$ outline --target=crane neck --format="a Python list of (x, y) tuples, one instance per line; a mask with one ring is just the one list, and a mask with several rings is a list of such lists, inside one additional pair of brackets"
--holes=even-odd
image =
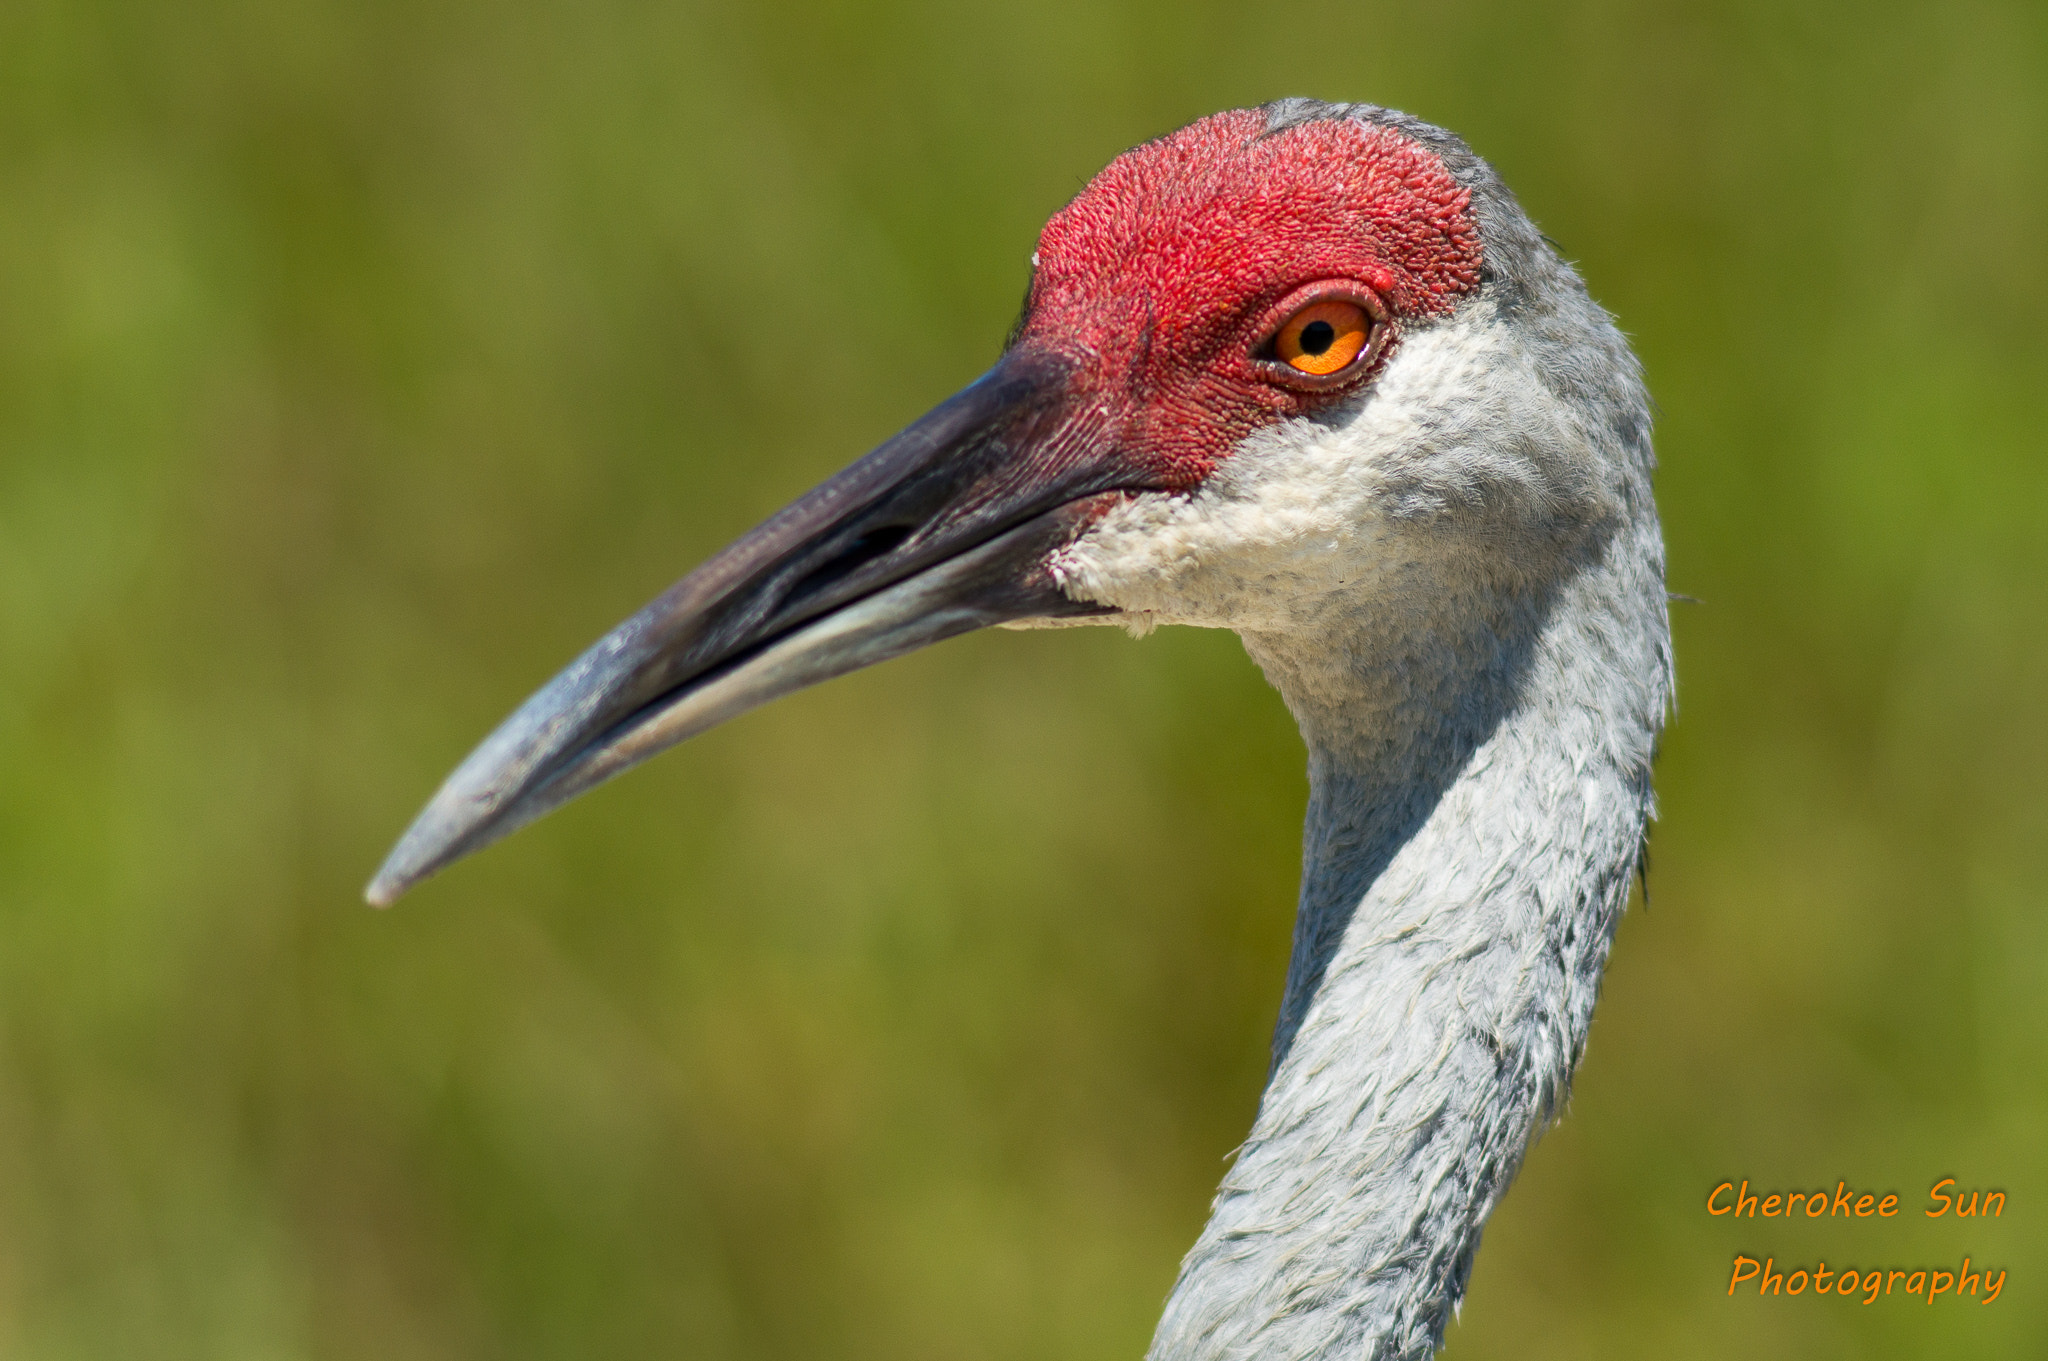
[(1382, 587), (1320, 602), (1293, 629), (1244, 635), (1248, 649), (1289, 703), (1308, 744), (1310, 791), (1296, 932), (1268, 1081), (1254, 1128), (1218, 1193), (1210, 1221), (1186, 1260), (1149, 1354), (1154, 1361), (1234, 1357), (1425, 1358), (1434, 1352), (1466, 1282), (1484, 1221), (1508, 1186), (1533, 1135), (1559, 1106), (1586, 1040), (1598, 984), (1652, 812), (1649, 763), (1669, 684), (1661, 563), (1653, 524), (1615, 531), (1581, 563), (1537, 590), (1485, 591), (1410, 563), (1393, 593)]

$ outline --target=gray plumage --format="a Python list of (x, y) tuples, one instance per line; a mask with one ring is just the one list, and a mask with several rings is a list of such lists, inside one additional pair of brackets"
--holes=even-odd
[[(1647, 397), (1627, 344), (1488, 166), (1451, 134), (1383, 109), (1288, 100), (1268, 107), (1269, 126), (1348, 116), (1392, 126), (1436, 150), (1473, 199), (1488, 265), (1481, 288), (1443, 327), (1492, 331), (1505, 351), (1429, 413), (1425, 437), (1385, 448), (1390, 474), (1374, 509), (1399, 543), (1392, 562), (1357, 591), (1319, 598), (1288, 628), (1242, 629), (1247, 648), (1294, 712), (1310, 752), (1310, 793), (1297, 924), (1268, 1085), (1255, 1123), (1177, 1280), (1149, 1355), (1156, 1361), (1238, 1358), (1425, 1358), (1434, 1352), (1465, 1286), (1484, 1222), (1507, 1188), (1533, 1135), (1557, 1112), (1586, 1040), (1600, 977), (1654, 808), (1650, 765), (1670, 690), (1671, 664)], [(1339, 419), (1361, 420), (1377, 390)]]

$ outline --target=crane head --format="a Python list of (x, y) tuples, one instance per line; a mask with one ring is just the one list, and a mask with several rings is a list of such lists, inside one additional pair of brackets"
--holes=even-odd
[(1545, 434), (1585, 422), (1599, 382), (1634, 382), (1625, 348), (1576, 361), (1595, 385), (1574, 401), (1573, 372), (1532, 343), (1560, 288), (1590, 308), (1487, 167), (1448, 134), (1384, 109), (1291, 101), (1215, 115), (1119, 156), (1043, 228), (1023, 315), (999, 361), (974, 383), (735, 542), (603, 638), (511, 715), (449, 778), (390, 855), (366, 896), (384, 906), (416, 882), (656, 752), (769, 699), (980, 626), (1066, 622), (1181, 622), (1250, 630), (1287, 628), (1327, 601), (1426, 560), (1513, 579), (1610, 507), (1626, 475)]

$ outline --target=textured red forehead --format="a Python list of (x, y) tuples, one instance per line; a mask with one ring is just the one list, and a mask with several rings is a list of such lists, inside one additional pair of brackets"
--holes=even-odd
[(1481, 245), (1467, 192), (1433, 152), (1395, 130), (1349, 118), (1307, 122), (1268, 133), (1262, 112), (1242, 109), (1212, 116), (1118, 157), (1045, 226), (1019, 345), (1065, 354), (1114, 437), (1136, 485), (1187, 489), (1200, 481), (1254, 429), (1342, 398), (1345, 390), (1309, 392), (1275, 381), (1254, 355), (1284, 319), (1275, 310), (1301, 288), (1325, 281), (1366, 285), (1398, 322), (1446, 314), (1480, 282)]
[(1062, 295), (1102, 290), (1150, 295), (1155, 326), (1184, 326), (1272, 303), (1294, 287), (1323, 278), (1351, 278), (1372, 286), (1398, 317), (1443, 314), (1479, 282), (1481, 247), (1468, 193), (1430, 150), (1392, 129), (1347, 118), (1307, 122), (1270, 133), (1257, 109), (1216, 114), (1118, 157), (1045, 226), (1037, 258), (1038, 297), (1050, 305)]

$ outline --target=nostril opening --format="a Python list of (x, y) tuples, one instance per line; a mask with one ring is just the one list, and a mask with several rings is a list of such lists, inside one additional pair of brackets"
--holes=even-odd
[(867, 531), (850, 545), (846, 555), (865, 561), (886, 554), (902, 544), (914, 533), (914, 527), (907, 525), (891, 525)]
[(861, 568), (895, 550), (916, 532), (914, 525), (885, 525), (865, 532), (851, 542), (839, 553), (821, 564), (791, 586), (787, 599), (794, 599), (820, 590), (846, 578)]

